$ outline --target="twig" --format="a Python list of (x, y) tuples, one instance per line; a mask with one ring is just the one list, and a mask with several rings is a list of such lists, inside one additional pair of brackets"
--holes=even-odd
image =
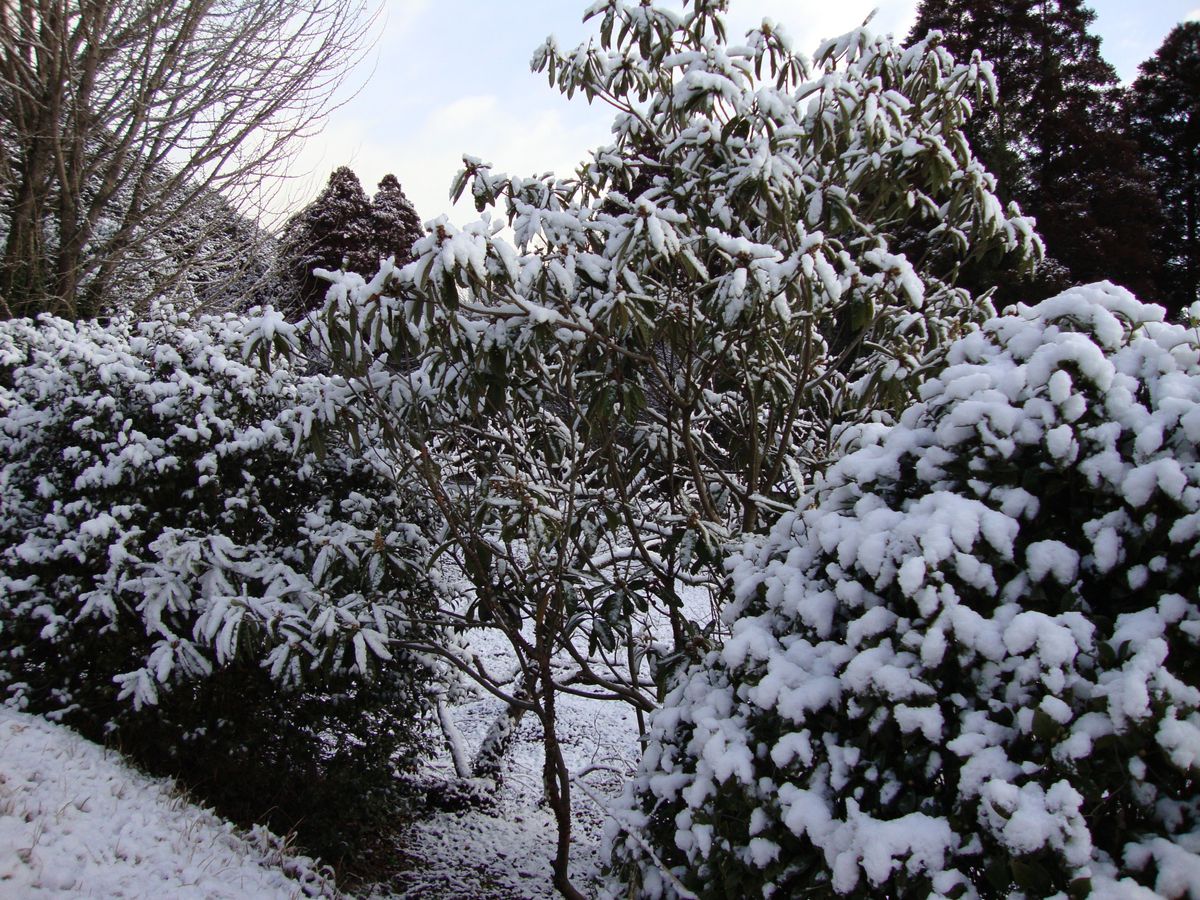
[(659, 870), (669, 881), (681, 900), (699, 900), (696, 894), (687, 889), (669, 869), (657, 854), (637, 832), (635, 828), (622, 820), (582, 781), (580, 776), (572, 775), (571, 780), (588, 798), (592, 800), (603, 813), (613, 819), (624, 832), (628, 834), (651, 859)]

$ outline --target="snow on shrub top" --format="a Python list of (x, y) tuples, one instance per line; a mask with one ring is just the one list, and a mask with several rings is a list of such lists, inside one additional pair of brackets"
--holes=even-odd
[(952, 346), (946, 367), (894, 427), (869, 426), (858, 433), (856, 448), (831, 468), (811, 499), (730, 560), (735, 593), (729, 640), (681, 680), (661, 710), (625, 815), (646, 837), (614, 837), (613, 867), (655, 897), (676, 892), (645, 850), (651, 845), (688, 888), (705, 897), (746, 892), (789, 897), (810, 889), (860, 895), (1027, 896), (1114, 890), (1133, 897), (1144, 885), (1168, 897), (1200, 893), (1197, 773), (1200, 769), (1200, 608), (1196, 580), (1200, 508), (1200, 343), (1196, 330), (1162, 323), (1162, 309), (1141, 304), (1121, 288), (1100, 284), (1077, 289), (989, 322)]
[(282, 683), (296, 684), (318, 673), (365, 673), (393, 656), (387, 642), (406, 633), (412, 616), (433, 588), (423, 566), (427, 549), (416, 510), (397, 492), (385, 462), (322, 436), (324, 378), (280, 359), (265, 367), (274, 345), (290, 342), (293, 329), (270, 309), (255, 318), (196, 317), (160, 307), (145, 322), (73, 323), (49, 317), (0, 323), (0, 682), (14, 703), (70, 710), (83, 690), (104, 694), (115, 678), (122, 698), (151, 705), (165, 686), (205, 676), (236, 658), (256, 660)]

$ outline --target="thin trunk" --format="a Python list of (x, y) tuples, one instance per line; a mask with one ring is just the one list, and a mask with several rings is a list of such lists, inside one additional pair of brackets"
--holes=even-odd
[(1182, 305), (1188, 305), (1200, 298), (1200, 225), (1197, 208), (1198, 176), (1194, 151), (1187, 154), (1187, 172), (1185, 183), (1185, 280), (1186, 299)]
[(553, 864), (553, 884), (566, 900), (585, 900), (584, 895), (570, 882), (571, 813), (570, 774), (557, 739), (556, 728), (555, 689), (548, 650), (539, 661), (542, 690), (542, 704), (539, 712), (542, 723), (545, 758), (543, 772), (544, 787), (547, 802), (555, 816), (557, 828), (556, 854)]
[[(630, 682), (634, 691), (640, 691), (640, 660), (636, 652), (631, 639), (627, 646), (627, 660), (629, 668)], [(646, 726), (645, 713), (639, 705), (634, 707), (640, 743), (645, 744), (646, 736)]]
[[(79, 282), (82, 244), (75, 225), (77, 215), (73, 204), (64, 198), (59, 205), (58, 219), (59, 245), (55, 261), (55, 293), (62, 308), (62, 315), (68, 318), (88, 317), (86, 311), (80, 310), (79, 297)], [(67, 197), (67, 191), (62, 190), (63, 197)]]
[(467, 760), (466, 748), (461, 733), (452, 719), (444, 699), (439, 698), (437, 702), (437, 712), (439, 723), (454, 765), (456, 774), (459, 778), (466, 779), (472, 777), (472, 772)]

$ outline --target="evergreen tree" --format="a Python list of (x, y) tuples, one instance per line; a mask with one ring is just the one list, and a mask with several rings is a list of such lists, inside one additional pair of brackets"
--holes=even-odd
[(1198, 749), (1200, 711), (1200, 595), (1194, 578), (1200, 471), (1194, 422), (1200, 421), (1200, 344), (1195, 329), (1160, 322), (1164, 312), (1111, 285), (1092, 285), (990, 320), (949, 347), (946, 366), (894, 425), (861, 430), (842, 457), (767, 537), (751, 540), (727, 562), (734, 602), (724, 610), (731, 637), (678, 674), (649, 722), (640, 771), (613, 813), (608, 866), (622, 881), (608, 895), (647, 898), (828, 898), (1195, 897), (1200, 889)]
[(397, 266), (401, 266), (412, 259), (412, 245), (422, 236), (421, 219), (395, 176), (389, 173), (380, 181), (372, 202), (373, 236), (373, 247), (379, 260), (394, 257)]
[(302, 312), (319, 307), (324, 298), (328, 283), (312, 275), (315, 268), (331, 270), (342, 269), (362, 273), (376, 270), (378, 262), (374, 249), (372, 208), (358, 178), (350, 168), (343, 166), (333, 172), (326, 187), (316, 199), (292, 218), (285, 227), (282, 257), (287, 279), (295, 292), (293, 311)]
[[(1047, 260), (1032, 291), (1044, 294), (1073, 282), (1112, 278), (1148, 295), (1154, 292), (1155, 255), (1151, 241), (1157, 221), (1157, 205), (1147, 173), (1138, 166), (1135, 147), (1119, 133), (1111, 89), (1117, 84), (1116, 73), (1100, 54), (1100, 39), (1089, 31), (1096, 14), (1080, 0), (922, 0), (909, 43), (936, 29), (943, 31), (947, 48), (964, 61), (977, 49), (993, 65), (1000, 101), (966, 129), (974, 150), (998, 179), (998, 195), (1005, 200), (1013, 199), (1036, 217), (1047, 246)], [(990, 280), (990, 273), (976, 273), (976, 279)], [(1018, 289), (1028, 300), (1031, 288)]]
[(1200, 22), (1181, 23), (1169, 34), (1155, 56), (1141, 65), (1141, 74), (1127, 94), (1127, 109), (1132, 134), (1136, 137), (1144, 163), (1151, 173), (1164, 213), (1164, 225), (1159, 243), (1164, 259), (1163, 284), (1165, 301), (1176, 310), (1200, 299), (1200, 160), (1196, 159), (1200, 141)]
[(349, 167), (339, 167), (332, 174), (326, 187), (316, 199), (291, 219), (285, 227), (282, 254), (285, 288), (290, 300), (280, 304), (299, 312), (315, 309), (321, 305), (329, 283), (312, 275), (315, 268), (352, 271), (369, 279), (376, 273), (382, 260), (393, 257), (398, 267), (412, 259), (411, 247), (422, 234), (420, 218), (394, 175), (389, 173), (380, 181), (373, 200), (368, 199), (356, 174)]
[(1038, 229), (1047, 246), (1047, 255), (1061, 266), (1060, 272), (1047, 271), (1033, 289), (1042, 293), (1073, 283), (1088, 283), (1106, 279), (1120, 283), (1141, 296), (1157, 299), (1161, 253), (1155, 239), (1163, 221), (1151, 175), (1140, 161), (1136, 143), (1119, 128), (1120, 112), (1113, 91), (1107, 91), (1074, 100), (1042, 126), (1038, 139), (1042, 147), (1037, 160), (1038, 170), (1035, 180), (1039, 191), (1021, 205), (1037, 219)]

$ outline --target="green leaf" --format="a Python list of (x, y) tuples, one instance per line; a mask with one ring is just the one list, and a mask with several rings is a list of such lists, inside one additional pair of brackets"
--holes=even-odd
[(458, 172), (453, 180), (449, 191), (449, 195), (452, 203), (457, 203), (461, 197), (464, 191), (471, 174), (468, 169), (464, 168)]
[(1025, 889), (1032, 896), (1045, 897), (1053, 893), (1053, 881), (1048, 873), (1039, 863), (1017, 859), (1013, 859), (1010, 864), (1013, 877), (1018, 886)]
[(447, 272), (443, 274), (442, 291), (442, 297), (447, 309), (454, 310), (458, 308), (459, 302), (458, 288), (454, 278), (451, 273)]
[(1040, 707), (1033, 712), (1032, 730), (1035, 737), (1044, 742), (1051, 742), (1061, 731), (1061, 725), (1042, 709)]

